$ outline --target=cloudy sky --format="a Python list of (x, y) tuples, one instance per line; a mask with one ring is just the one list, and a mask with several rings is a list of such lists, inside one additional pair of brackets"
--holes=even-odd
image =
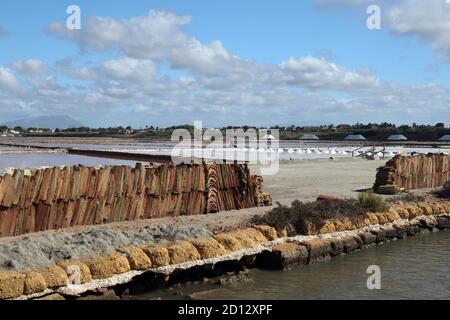
[[(132, 125), (136, 127), (148, 125), (166, 126), (202, 120), (207, 126), (231, 125), (318, 124), (366, 122), (425, 123), (450, 122), (450, 4), (445, 0), (400, 0), (396, 1), (366, 0), (268, 0), (224, 1), (188, 0), (150, 1), (130, 0), (126, 2), (100, 0), (42, 1), (3, 0), (0, 12), (0, 122), (47, 114), (69, 115), (90, 126)], [(81, 30), (70, 30), (66, 27), (67, 7), (73, 3), (81, 8)], [(381, 10), (381, 30), (368, 30), (366, 22), (369, 16), (366, 11), (370, 4), (377, 4)]]

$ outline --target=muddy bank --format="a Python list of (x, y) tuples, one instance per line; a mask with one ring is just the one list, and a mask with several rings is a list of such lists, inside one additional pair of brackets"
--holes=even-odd
[[(378, 244), (394, 239), (401, 239), (419, 234), (425, 234), (450, 227), (449, 203), (443, 202), (409, 204), (392, 208), (389, 214), (383, 213), (374, 214), (373, 218), (377, 218), (378, 224), (372, 224), (370, 220), (348, 222), (348, 230), (311, 235), (297, 235), (286, 229), (277, 230), (268, 226), (256, 226), (206, 237), (156, 245), (147, 245), (122, 247), (105, 255), (81, 260), (66, 260), (57, 262), (57, 266), (24, 273), (10, 272), (0, 272), (0, 293), (2, 298), (34, 298), (52, 293), (58, 293), (68, 297), (75, 298), (97, 292), (103, 288), (111, 288), (118, 291), (129, 289), (129, 284), (138, 285), (148, 282), (147, 290), (155, 284), (184, 282), (193, 277), (199, 279), (245, 268), (255, 267), (276, 270), (327, 261), (336, 256), (353, 252), (369, 245)], [(83, 274), (78, 283), (72, 283), (69, 278), (72, 274), (70, 269), (75, 266)], [(336, 219), (331, 222), (341, 226), (342, 222)]]
[(133, 296), (161, 289), (168, 288), (170, 295), (176, 296), (180, 299), (201, 299), (208, 295), (208, 291), (200, 292), (192, 292), (192, 285), (201, 285), (212, 290), (218, 287), (234, 286), (239, 283), (253, 282), (246, 270), (255, 268), (265, 270), (286, 270), (312, 264), (327, 262), (338, 256), (349, 254), (373, 245), (382, 245), (387, 242), (404, 239), (410, 236), (426, 235), (450, 228), (450, 215), (443, 214), (435, 217), (424, 216), (412, 221), (403, 220), (381, 226), (374, 226), (350, 231), (313, 236), (297, 236), (277, 239), (260, 246), (257, 250), (242, 250), (241, 255), (231, 255), (222, 259), (212, 259), (200, 260), (191, 264), (181, 264), (169, 270), (157, 269), (137, 275), (128, 283), (115, 285), (109, 288), (104, 288), (87, 291), (77, 295), (67, 295), (69, 291), (61, 291), (56, 295), (51, 295), (48, 299), (60, 298), (88, 300), (106, 300), (129, 299)]

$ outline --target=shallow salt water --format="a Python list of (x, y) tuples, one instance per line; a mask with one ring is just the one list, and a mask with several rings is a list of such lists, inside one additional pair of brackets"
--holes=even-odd
[(19, 169), (30, 168), (52, 166), (81, 165), (87, 166), (106, 165), (127, 165), (134, 166), (136, 162), (132, 161), (102, 158), (91, 157), (58, 153), (35, 153), (31, 154), (0, 154), (0, 169), (9, 168), (21, 168)]
[[(421, 236), (390, 242), (383, 245), (373, 246), (363, 250), (334, 258), (329, 263), (312, 265), (294, 269), (286, 272), (274, 271), (251, 270), (250, 275), (255, 281), (240, 284), (236, 286), (215, 288), (210, 285), (195, 285), (190, 287), (177, 289), (189, 294), (196, 291), (195, 297), (199, 299), (230, 299), (234, 300), (253, 299), (382, 299), (450, 299), (450, 275), (448, 271), (450, 263), (450, 231), (444, 231), (426, 236)], [(378, 265), (381, 269), (381, 290), (368, 290), (366, 283), (369, 276), (366, 272), (369, 265)], [(132, 298), (139, 299), (148, 299), (154, 297), (161, 297), (167, 299), (179, 299), (180, 296), (171, 295), (169, 290), (161, 290)]]

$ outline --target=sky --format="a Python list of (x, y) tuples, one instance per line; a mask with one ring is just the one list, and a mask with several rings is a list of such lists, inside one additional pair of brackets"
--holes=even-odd
[[(178, 0), (158, 1), (130, 0), (126, 2), (98, 0), (44, 0), (38, 1), (4, 0), (0, 12), (0, 122), (45, 115), (68, 115), (88, 126), (168, 126), (202, 121), (208, 127), (228, 125), (310, 125), (367, 122), (392, 122), (397, 124), (450, 122), (450, 1), (442, 0), (304, 0), (239, 0)], [(65, 23), (70, 15), (66, 11), (70, 5), (79, 6), (81, 14), (81, 30), (70, 30)], [(369, 29), (367, 7), (375, 4), (380, 10), (380, 29)]]

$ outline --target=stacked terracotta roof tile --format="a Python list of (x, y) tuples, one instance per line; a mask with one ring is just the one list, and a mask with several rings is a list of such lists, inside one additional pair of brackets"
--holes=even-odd
[(250, 173), (246, 165), (232, 164), (212, 165), (144, 166), (138, 163), (136, 167), (120, 166), (91, 167), (77, 166), (58, 167), (39, 169), (15, 170), (0, 176), (0, 237), (13, 236), (33, 232), (83, 225), (88, 225), (172, 216), (200, 214), (253, 207), (259, 205)]
[(427, 155), (409, 156), (403, 155), (399, 155), (388, 161), (386, 165), (378, 169), (374, 190), (378, 190), (380, 187), (389, 186), (394, 186), (399, 189), (403, 188), (408, 190), (424, 188), (433, 188), (441, 186), (446, 182), (450, 180), (450, 154), (429, 154)]

